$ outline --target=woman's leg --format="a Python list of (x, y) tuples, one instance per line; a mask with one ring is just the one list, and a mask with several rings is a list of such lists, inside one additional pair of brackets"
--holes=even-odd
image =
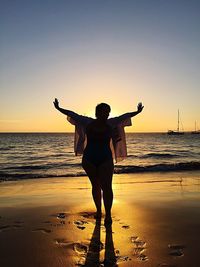
[(82, 166), (89, 178), (92, 186), (92, 194), (93, 198), (97, 211), (97, 217), (100, 217), (101, 215), (101, 187), (100, 182), (97, 176), (97, 170), (96, 166), (87, 160), (86, 159), (82, 159)]
[(106, 216), (105, 218), (105, 222), (111, 223), (112, 222), (111, 217), (111, 211), (113, 199), (112, 183), (112, 179), (114, 167), (113, 160), (107, 160), (99, 166), (97, 170), (97, 174), (101, 184), (101, 187), (103, 191), (103, 198)]

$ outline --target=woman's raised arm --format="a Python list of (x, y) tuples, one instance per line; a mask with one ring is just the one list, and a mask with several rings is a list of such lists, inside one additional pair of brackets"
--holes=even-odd
[(137, 111), (133, 112), (130, 112), (131, 117), (135, 116), (140, 113), (141, 113), (144, 107), (141, 102), (139, 103), (138, 103), (137, 107)]
[(55, 98), (55, 101), (53, 103), (55, 108), (59, 111), (65, 115), (70, 115), (72, 111), (64, 109), (60, 107), (59, 106), (59, 102), (57, 98)]
[(131, 112), (126, 113), (121, 115), (118, 117), (117, 116), (118, 120), (122, 120), (127, 118), (130, 117), (128, 118), (136, 116), (137, 114), (141, 113), (144, 107), (141, 102), (139, 103), (138, 103), (137, 107), (137, 111)]
[(79, 125), (81, 125), (85, 127), (87, 124), (93, 120), (92, 118), (80, 115), (70, 110), (62, 109), (64, 108), (59, 107), (59, 103), (57, 98), (55, 98), (55, 101), (53, 103), (56, 109), (65, 115), (67, 115), (67, 119), (71, 124), (76, 125), (74, 124)]
[(132, 112), (128, 112), (121, 115), (117, 117), (111, 118), (110, 117), (109, 122), (113, 125), (123, 124), (125, 126), (129, 126), (133, 125), (131, 123), (131, 117), (133, 117), (140, 113), (143, 109), (145, 107), (141, 104), (143, 103), (139, 103), (137, 107), (137, 111)]

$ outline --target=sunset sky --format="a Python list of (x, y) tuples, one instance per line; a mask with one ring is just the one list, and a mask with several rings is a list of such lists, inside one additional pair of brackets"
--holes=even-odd
[(112, 109), (111, 117), (135, 110), (138, 102), (142, 101), (145, 107), (143, 113), (133, 119), (133, 126), (126, 129), (132, 132), (164, 131), (177, 128), (177, 111), (179, 107), (184, 130), (193, 130), (195, 119), (200, 129), (200, 5), (200, 1), (168, 0), (78, 0), (40, 1), (36, 0), (12, 1), (3, 0), (0, 4), (0, 91), (1, 95), (0, 132), (60, 132), (73, 131), (73, 126), (66, 122), (66, 117), (55, 110), (52, 103), (55, 97), (59, 99), (61, 107), (72, 110), (80, 114), (94, 117), (94, 110), (97, 103), (105, 102), (111, 105)]

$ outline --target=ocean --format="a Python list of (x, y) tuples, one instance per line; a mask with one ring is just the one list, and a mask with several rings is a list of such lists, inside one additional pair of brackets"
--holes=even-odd
[[(1, 153), (0, 162), (0, 181), (34, 178), (66, 177), (73, 176), (81, 176), (86, 175), (81, 166), (81, 158), (74, 155), (74, 133), (0, 133), (0, 149)], [(128, 158), (115, 164), (115, 173), (159, 172), (181, 171), (196, 170), (200, 170), (200, 135), (192, 135), (188, 133), (178, 136), (170, 136), (165, 133), (126, 133), (127, 141)]]

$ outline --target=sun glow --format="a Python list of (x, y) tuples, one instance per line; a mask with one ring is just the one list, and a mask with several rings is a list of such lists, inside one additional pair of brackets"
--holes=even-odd
[[(79, 114), (95, 118), (95, 106), (103, 101), (111, 106), (111, 118), (137, 109), (137, 103), (142, 101), (145, 107), (142, 114), (132, 118), (133, 126), (127, 127), (125, 131), (144, 132), (165, 132), (169, 129), (175, 129), (177, 122), (177, 108), (181, 111), (184, 130), (189, 131), (194, 130), (194, 121), (200, 122), (199, 101), (199, 61), (197, 56), (200, 44), (196, 37), (199, 33), (197, 25), (199, 17), (197, 13), (198, 8), (191, 5), (189, 9), (185, 8), (189, 3), (181, 5), (169, 4), (172, 12), (160, 5), (155, 4), (155, 8), (145, 8), (143, 1), (113, 1), (113, 5), (102, 5), (100, 9), (92, 2), (86, 0), (77, 5), (72, 1), (64, 1), (58, 5), (56, 1), (48, 1), (52, 4), (41, 4), (41, 13), (36, 12), (37, 1), (31, 1), (32, 9), (19, 4), (9, 6), (9, 1), (5, 1), (5, 13), (2, 6), (1, 20), (4, 21), (1, 34), (4, 41), (1, 45), (3, 53), (0, 69), (1, 77), (1, 96), (2, 100), (0, 116), (0, 132), (29, 132), (33, 131), (54, 132), (73, 131), (74, 129), (52, 106), (53, 98), (58, 97), (62, 108), (71, 110)], [(15, 18), (9, 8), (16, 9)], [(13, 19), (20, 23), (13, 24)], [(140, 15), (137, 10), (143, 10)], [(122, 10), (119, 17), (118, 10)], [(169, 31), (166, 35), (166, 26)], [(87, 12), (82, 11), (87, 7)]]
[[(111, 106), (111, 111), (109, 117), (110, 118), (116, 117), (122, 115), (122, 113), (115, 109), (114, 108), (113, 110)], [(92, 110), (92, 109), (86, 113), (82, 114), (82, 115), (90, 117), (95, 118), (95, 110)]]

